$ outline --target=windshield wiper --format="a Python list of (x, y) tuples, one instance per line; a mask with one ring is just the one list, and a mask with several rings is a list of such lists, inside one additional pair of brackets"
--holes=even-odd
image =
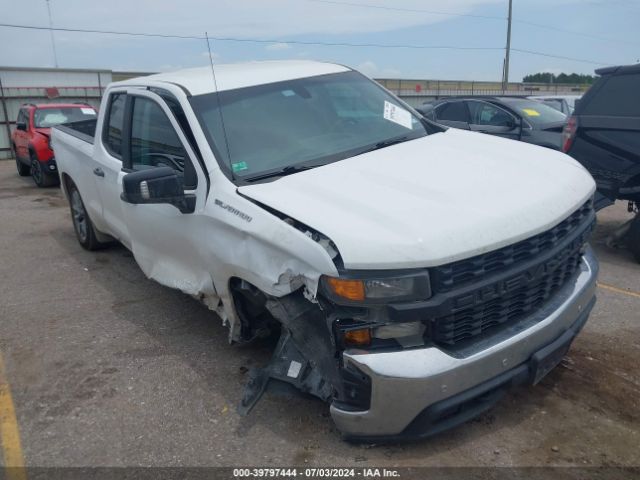
[(371, 147), (364, 149), (360, 154), (369, 152), (377, 150), (384, 148), (410, 140), (409, 136), (403, 136), (379, 142), (375, 144)]
[(319, 164), (317, 165), (295, 165), (287, 166), (279, 170), (274, 171), (263, 174), (261, 174), (244, 179), (246, 182), (251, 182), (268, 178), (278, 177), (285, 176), (297, 173), (315, 168), (326, 164)]

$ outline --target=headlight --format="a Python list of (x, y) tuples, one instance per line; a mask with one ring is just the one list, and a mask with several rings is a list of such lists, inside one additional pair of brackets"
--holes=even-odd
[(352, 327), (342, 332), (342, 342), (345, 347), (368, 347), (376, 343), (376, 339), (383, 341), (394, 340), (398, 344), (404, 348), (415, 347), (424, 345), (424, 334), (426, 327), (422, 322), (418, 321), (412, 322), (396, 323), (360, 328)]
[(373, 329), (372, 337), (382, 339), (396, 339), (423, 335), (425, 329), (425, 325), (417, 320), (416, 322), (412, 322), (389, 324), (377, 327)]
[(430, 282), (427, 272), (422, 272), (400, 275), (388, 275), (373, 273), (357, 278), (335, 277), (322, 276), (322, 284), (325, 291), (336, 303), (359, 303), (382, 304), (393, 302), (425, 300), (431, 296)]

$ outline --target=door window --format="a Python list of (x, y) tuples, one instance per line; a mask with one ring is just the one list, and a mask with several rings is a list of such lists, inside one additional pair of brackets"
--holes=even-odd
[(134, 100), (131, 127), (131, 169), (136, 170), (157, 167), (171, 167), (183, 176), (185, 188), (189, 189), (196, 188), (197, 178), (190, 162), (186, 151), (173, 126), (161, 107), (155, 101), (142, 97), (136, 97)]
[(437, 120), (453, 121), (464, 122), (469, 123), (469, 118), (467, 109), (463, 101), (454, 101), (438, 106), (436, 110)]
[(512, 126), (514, 122), (513, 116), (504, 110), (490, 103), (475, 101), (468, 102), (471, 119), (471, 123), (475, 125), (506, 127)]
[(105, 127), (103, 137), (103, 142), (110, 154), (120, 159), (122, 158), (122, 138), (126, 93), (113, 93), (110, 97), (107, 113), (107, 117), (105, 121)]
[(28, 128), (28, 118), (26, 114), (24, 109), (21, 109), (19, 112), (17, 120), (16, 124), (17, 123), (23, 123), (27, 125)]

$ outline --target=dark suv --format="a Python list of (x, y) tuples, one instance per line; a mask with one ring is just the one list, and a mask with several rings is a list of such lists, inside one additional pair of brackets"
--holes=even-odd
[[(600, 77), (579, 102), (563, 133), (563, 151), (577, 160), (588, 169), (596, 181), (598, 190), (601, 195), (600, 209), (616, 200), (629, 200), (629, 210), (637, 213), (640, 208), (640, 64), (628, 66), (609, 67), (595, 70)], [(640, 215), (636, 215), (630, 226), (628, 237), (629, 248), (640, 263)]]

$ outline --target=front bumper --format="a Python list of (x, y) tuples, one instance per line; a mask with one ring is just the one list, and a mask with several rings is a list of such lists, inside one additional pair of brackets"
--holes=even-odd
[(510, 385), (532, 381), (534, 373), (532, 367), (551, 344), (567, 347), (586, 321), (594, 303), (598, 264), (590, 247), (584, 255), (580, 269), (574, 280), (563, 287), (552, 299), (533, 315), (492, 337), (462, 351), (449, 353), (434, 347), (393, 352), (373, 353), (344, 352), (343, 357), (345, 364), (350, 363), (371, 378), (371, 407), (365, 411), (350, 411), (331, 406), (331, 414), (337, 426), (347, 438), (365, 440), (393, 439), (428, 436), (461, 423), (484, 411), (496, 402), (501, 392)]
[(43, 172), (44, 171), (48, 173), (53, 173), (58, 171), (57, 169), (57, 165), (56, 161), (54, 157), (52, 157), (52, 158), (46, 161), (42, 161), (41, 160)]

